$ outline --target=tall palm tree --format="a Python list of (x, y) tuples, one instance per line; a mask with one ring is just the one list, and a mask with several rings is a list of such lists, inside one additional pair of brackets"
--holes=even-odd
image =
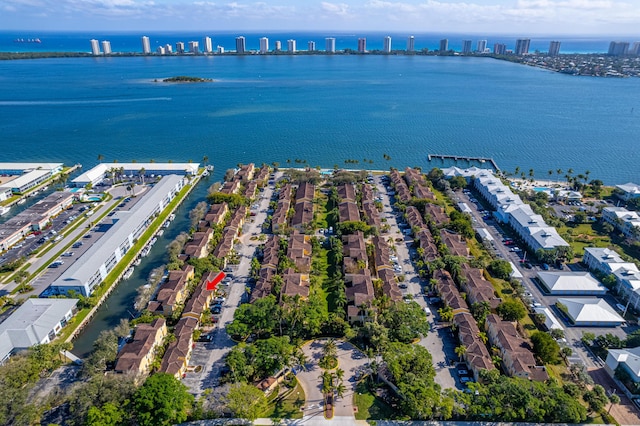
[(146, 170), (143, 166), (139, 171), (138, 173), (141, 179), (142, 184), (144, 185), (144, 178), (146, 171)]
[(206, 167), (209, 160), (209, 157), (206, 155), (204, 155), (202, 159), (202, 160), (204, 167)]
[(559, 168), (556, 171), (558, 177), (557, 181), (559, 184), (559, 180), (560, 176), (563, 172), (563, 170)]
[(337, 399), (338, 398), (342, 398), (344, 395), (346, 391), (346, 386), (341, 382), (335, 386), (335, 391)]
[(323, 355), (326, 357), (336, 357), (337, 355), (337, 347), (335, 339), (331, 338), (326, 341), (323, 347)]
[(100, 154), (98, 154), (97, 159), (100, 164), (104, 159), (104, 155)]
[(464, 355), (467, 351), (467, 347), (464, 345), (459, 345), (461, 346), (457, 346), (454, 351), (455, 351), (456, 355), (458, 355), (461, 362)]

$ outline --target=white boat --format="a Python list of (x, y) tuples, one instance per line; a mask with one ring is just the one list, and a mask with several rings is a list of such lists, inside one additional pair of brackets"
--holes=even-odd
[(149, 245), (150, 246), (154, 245), (157, 241), (157, 239), (158, 238), (154, 237), (150, 240)]
[(171, 214), (168, 219), (169, 221), (173, 221), (175, 218), (176, 217), (175, 214)]
[(18, 205), (24, 204), (26, 201), (27, 200), (23, 198), (18, 201), (17, 202)]
[(141, 250), (140, 255), (142, 257), (144, 257), (148, 255), (150, 251), (151, 247), (150, 246), (146, 246)]
[(139, 257), (134, 260), (133, 265), (137, 266), (141, 264), (142, 259)]
[(134, 271), (134, 267), (129, 267), (131, 268), (127, 269), (123, 275), (123, 279), (127, 279), (131, 277)]
[(159, 237), (163, 235), (164, 233), (164, 229), (160, 229), (157, 233), (156, 235)]
[(1, 216), (9, 212), (10, 208), (4, 206), (0, 206), (0, 216)]

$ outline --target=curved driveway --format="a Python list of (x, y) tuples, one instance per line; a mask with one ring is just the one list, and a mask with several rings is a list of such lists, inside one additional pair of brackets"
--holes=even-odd
[[(338, 367), (344, 371), (343, 383), (346, 387), (346, 391), (343, 397), (336, 400), (334, 410), (334, 421), (341, 424), (349, 420), (354, 421), (353, 395), (355, 391), (356, 383), (355, 377), (358, 370), (365, 368), (368, 360), (363, 353), (350, 343), (337, 340), (338, 354)], [(304, 345), (302, 349), (307, 358), (305, 369), (297, 374), (298, 380), (305, 392), (306, 399), (304, 409), (304, 415), (306, 419), (318, 416), (324, 420), (323, 409), (322, 381), (321, 377), (323, 370), (318, 366), (318, 362), (322, 356), (322, 348), (327, 339), (321, 339), (312, 341)]]

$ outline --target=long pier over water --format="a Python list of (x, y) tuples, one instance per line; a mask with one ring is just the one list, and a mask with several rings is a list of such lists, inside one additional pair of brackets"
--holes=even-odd
[(428, 160), (431, 161), (434, 159), (461, 161), (471, 162), (474, 161), (482, 163), (489, 162), (493, 168), (496, 172), (500, 172), (500, 169), (497, 164), (493, 158), (482, 157), (464, 156), (459, 155), (437, 154), (428, 154)]

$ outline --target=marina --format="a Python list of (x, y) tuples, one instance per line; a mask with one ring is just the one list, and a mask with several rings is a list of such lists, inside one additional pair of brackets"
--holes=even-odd
[(468, 162), (466, 163), (476, 162), (484, 164), (485, 163), (489, 163), (496, 172), (500, 172), (501, 171), (496, 162), (493, 158), (455, 155), (443, 154), (428, 154), (427, 158), (429, 162), (436, 160), (453, 160), (454, 162), (461, 161)]

